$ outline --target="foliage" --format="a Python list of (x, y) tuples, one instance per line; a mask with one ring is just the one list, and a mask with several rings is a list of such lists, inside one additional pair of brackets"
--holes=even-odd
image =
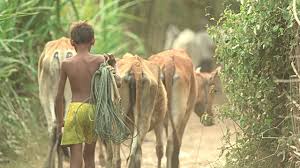
[[(143, 54), (144, 52), (144, 48), (142, 44), (140, 39), (134, 34), (129, 31), (124, 30), (125, 24), (121, 21), (127, 18), (132, 18), (134, 17), (129, 15), (124, 11), (128, 8), (140, 2), (137, 0), (130, 1), (126, 3), (121, 3), (120, 4), (121, 0), (103, 0), (97, 4), (95, 0), (89, 0), (81, 2), (77, 1), (75, 8), (78, 6), (84, 6), (80, 10), (72, 10), (73, 7), (67, 5), (62, 8), (61, 17), (68, 18), (60, 22), (68, 28), (71, 20), (76, 20), (76, 11), (77, 11), (80, 20), (87, 20), (93, 25), (95, 30), (96, 40), (95, 47), (93, 48), (93, 52), (100, 53), (106, 52), (111, 52), (119, 56), (125, 52), (127, 52), (128, 47), (131, 45), (137, 46), (131, 52)], [(69, 15), (69, 10), (73, 11), (74, 15)], [(67, 31), (68, 29), (64, 30)]]
[(50, 1), (43, 1), (33, 0), (27, 1), (24, 0), (20, 1), (13, 1), (8, 3), (7, 1), (1, 1), (0, 10), (0, 69), (0, 85), (1, 89), (0, 94), (0, 124), (1, 133), (0, 140), (0, 152), (5, 155), (12, 154), (19, 154), (22, 152), (21, 147), (28, 135), (32, 135), (33, 131), (44, 123), (37, 122), (41, 116), (37, 109), (37, 86), (31, 83), (36, 82), (37, 70), (36, 72), (37, 55), (40, 51), (41, 48), (36, 48), (32, 46), (40, 46), (41, 43), (49, 40), (49, 31), (55, 29), (55, 25), (49, 14), (52, 9), (49, 7), (54, 4)]
[(241, 129), (242, 136), (238, 137), (235, 145), (228, 148), (227, 159), (227, 167), (263, 167), (283, 167), (288, 165), (286, 155), (288, 151), (287, 145), (290, 145), (290, 135), (291, 125), (289, 117), (288, 100), (284, 93), (289, 89), (287, 85), (279, 84), (274, 81), (276, 79), (288, 79), (291, 73), (289, 56), (295, 45), (295, 37), (296, 31), (294, 27), (290, 1), (286, 0), (278, 1), (258, 0), (246, 0), (241, 5), (239, 14), (229, 10), (225, 10), (224, 14), (219, 23), (219, 27), (215, 27), (209, 30), (217, 42), (217, 60), (224, 65), (223, 74), (222, 78), (226, 86), (225, 87), (226, 92), (230, 98), (230, 103), (224, 110), (223, 116), (230, 118), (237, 122)]
[(105, 0), (101, 1), (91, 0), (82, 1), (76, 0), (63, 0), (59, 1), (45, 0), (26, 0), (12, 1), (0, 0), (0, 89), (0, 135), (0, 155), (9, 156), (20, 154), (24, 152), (23, 146), (28, 141), (35, 140), (34, 135), (43, 136), (47, 136), (46, 125), (44, 115), (39, 104), (37, 81), (37, 66), (38, 58), (46, 42), (64, 36), (68, 36), (68, 31), (70, 23), (77, 20), (87, 20), (94, 25), (96, 33), (96, 44), (93, 51), (99, 53), (106, 52), (111, 52), (119, 54), (125, 51), (128, 44), (134, 43), (138, 52), (143, 52), (143, 48), (138, 38), (133, 34), (125, 30), (122, 21), (122, 17), (128, 17), (125, 12), (127, 7), (136, 3), (136, 1), (119, 5), (120, 0)]

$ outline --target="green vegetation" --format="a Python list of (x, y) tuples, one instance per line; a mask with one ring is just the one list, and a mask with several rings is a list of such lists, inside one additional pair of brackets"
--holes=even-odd
[[(87, 20), (95, 27), (96, 35), (96, 43), (93, 51), (97, 53), (109, 52), (114, 53), (118, 56), (126, 51), (128, 46), (134, 44), (137, 46), (133, 52), (143, 53), (143, 47), (139, 39), (134, 34), (126, 31), (121, 19), (131, 17), (124, 12), (126, 8), (136, 4), (136, 1), (120, 4), (120, 0), (105, 0), (101, 1), (91, 0), (80, 1), (64, 0), (59, 1), (45, 0), (28, 0), (10, 1), (0, 0), (0, 89), (0, 154), (0, 158), (9, 158), (24, 154), (27, 145), (34, 141), (41, 142), (37, 139), (46, 139), (47, 135), (44, 115), (39, 103), (38, 95), (37, 72), (37, 64), (39, 56), (46, 42), (64, 36), (68, 36), (68, 30), (71, 22), (79, 20)], [(82, 6), (85, 6), (79, 10), (77, 9)], [(29, 144), (29, 149), (33, 146)]]
[(227, 152), (227, 167), (257, 168), (276, 167), (293, 167), (296, 159), (291, 157), (289, 145), (295, 145), (295, 137), (300, 137), (292, 131), (291, 107), (290, 101), (286, 95), (290, 89), (288, 84), (280, 84), (275, 82), (275, 79), (288, 79), (293, 72), (290, 65), (291, 61), (289, 57), (293, 54), (296, 43), (297, 27), (294, 21), (291, 9), (291, 1), (285, 0), (280, 1), (256, 0), (247, 0), (240, 6), (240, 12), (236, 13), (230, 10), (225, 10), (224, 14), (219, 23), (219, 27), (214, 27), (210, 31), (217, 43), (217, 60), (224, 65), (222, 77), (225, 85), (226, 92), (230, 98), (230, 102), (228, 106), (224, 108), (223, 117), (230, 118), (238, 123), (241, 130), (241, 134), (236, 140), (236, 144), (232, 146), (227, 136), (228, 147), (224, 148)]

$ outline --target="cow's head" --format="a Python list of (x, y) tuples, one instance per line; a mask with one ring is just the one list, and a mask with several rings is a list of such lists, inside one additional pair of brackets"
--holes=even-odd
[(200, 117), (206, 112), (207, 114), (212, 116), (212, 109), (213, 101), (216, 91), (215, 82), (220, 71), (221, 67), (218, 67), (213, 71), (209, 73), (205, 72), (200, 72), (200, 70), (198, 68), (195, 72), (196, 83), (197, 93), (197, 97), (194, 109), (195, 113)]

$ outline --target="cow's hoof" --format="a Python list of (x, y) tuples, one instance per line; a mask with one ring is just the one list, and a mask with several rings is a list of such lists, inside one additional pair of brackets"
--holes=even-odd
[(214, 120), (213, 116), (207, 115), (209, 114), (205, 114), (201, 117), (200, 122), (205, 126), (213, 126), (215, 124), (214, 121)]

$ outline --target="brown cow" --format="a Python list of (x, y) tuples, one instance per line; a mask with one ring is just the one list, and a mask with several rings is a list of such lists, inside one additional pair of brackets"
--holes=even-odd
[[(122, 104), (123, 112), (132, 120), (127, 123), (132, 126), (133, 136), (131, 148), (131, 152), (129, 158), (129, 168), (137, 168), (141, 167), (142, 150), (141, 146), (145, 137), (147, 132), (153, 128), (156, 136), (156, 149), (158, 160), (158, 166), (159, 168), (163, 154), (163, 142), (162, 138), (164, 117), (167, 109), (167, 101), (166, 92), (160, 77), (160, 67), (140, 57), (127, 54), (117, 62), (117, 66), (119, 74), (122, 79), (122, 84), (120, 88), (120, 93), (122, 100)], [(118, 164), (113, 166), (114, 168), (120, 166), (120, 162), (119, 149), (115, 154), (116, 155), (114, 159)]]
[(201, 72), (194, 72), (193, 64), (190, 58), (184, 50), (168, 50), (157, 54), (150, 57), (149, 60), (157, 64), (161, 67), (162, 71), (162, 76), (167, 93), (168, 101), (168, 111), (167, 115), (169, 119), (167, 126), (168, 130), (167, 131), (168, 136), (167, 147), (166, 154), (167, 152), (167, 168), (175, 168), (179, 167), (179, 154), (182, 141), (183, 134), (188, 120), (193, 110), (200, 116), (212, 105), (212, 95), (215, 92), (209, 92), (209, 89), (215, 76), (217, 71), (203, 75)]
[[(175, 25), (170, 25), (167, 30), (166, 37), (165, 49), (172, 49), (172, 48), (176, 49), (181, 48), (186, 49), (186, 51), (191, 58), (195, 68), (201, 67), (201, 72), (211, 72), (215, 69), (216, 65), (216, 61), (214, 57), (215, 53), (216, 45), (213, 40), (207, 32), (208, 31), (203, 31), (195, 32), (189, 29), (185, 29), (181, 32)], [(218, 76), (215, 80), (215, 95), (213, 101), (214, 104), (221, 105), (228, 101), (223, 89), (222, 82)]]

